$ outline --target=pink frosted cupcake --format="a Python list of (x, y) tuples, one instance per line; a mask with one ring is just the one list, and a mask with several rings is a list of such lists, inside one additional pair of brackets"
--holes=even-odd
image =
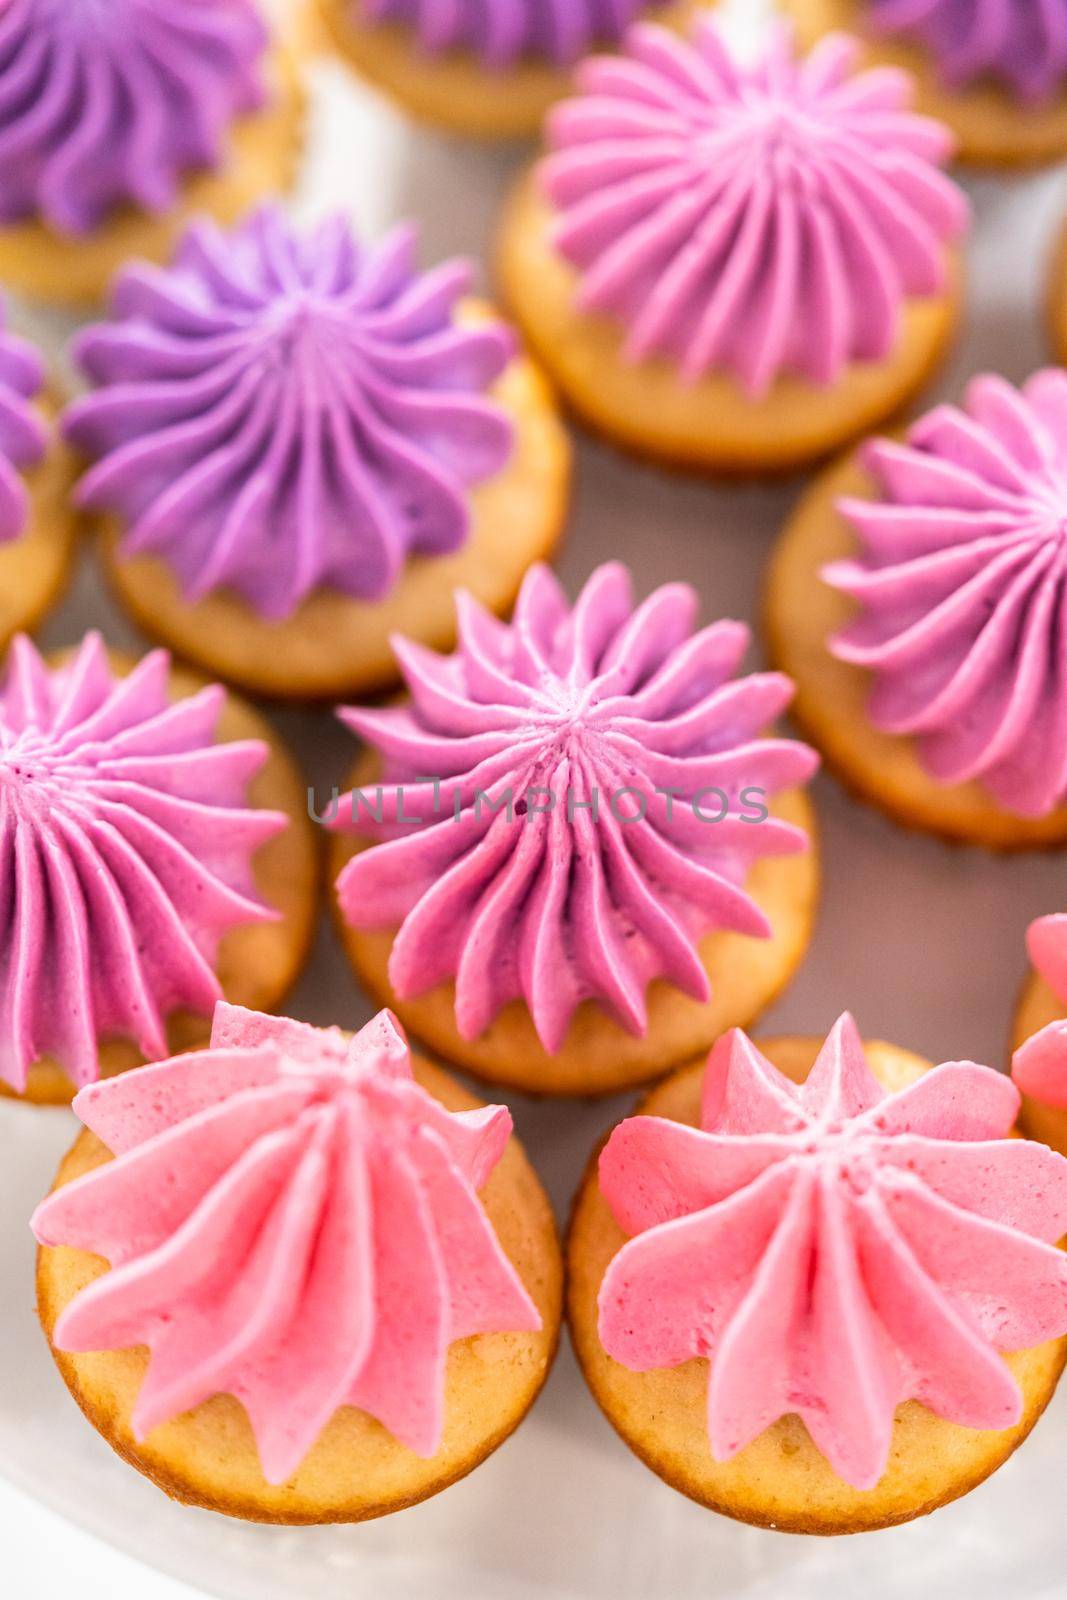
[(766, 609), (771, 655), (797, 682), (796, 716), (831, 766), (856, 793), (912, 828), (998, 849), (1023, 849), (1067, 840), (1067, 684), (1062, 677), (1064, 578), (1062, 527), (1067, 511), (1067, 372), (1040, 372), (1019, 391), (997, 376), (975, 379), (960, 406), (938, 406), (901, 440), (876, 440), (813, 486), (787, 529), (769, 570)]
[(404, 639), (395, 644), (411, 700), (391, 710), (345, 710), (342, 718), (372, 749), (354, 772), (356, 790), (331, 808), (339, 921), (346, 948), (361, 982), (439, 1054), (484, 1078), (535, 1093), (594, 1094), (646, 1081), (711, 1044), (724, 1028), (762, 1013), (792, 976), (810, 941), (819, 875), (813, 816), (803, 788), (818, 762), (808, 747), (766, 733), (791, 697), (791, 683), (777, 674), (738, 675), (749, 637), (742, 623), (722, 621), (697, 629), (697, 596), (684, 584), (667, 585), (636, 606), (625, 567), (598, 568), (572, 607), (546, 567), (527, 577), (510, 627), (488, 616), (466, 593), (458, 596), (460, 646), (452, 657), (439, 657)]
[(360, 75), (384, 90), (410, 115), (449, 131), (483, 139), (498, 140), (535, 137), (547, 108), (569, 90), (575, 64), (592, 49), (615, 48), (634, 19), (647, 16), (681, 28), (692, 14), (698, 0), (316, 0), (332, 40)]
[(958, 137), (960, 158), (979, 165), (1015, 167), (1056, 160), (1067, 153), (1067, 0), (782, 0), (803, 37), (811, 43), (832, 29), (847, 28), (860, 37), (871, 65), (903, 67), (914, 75), (922, 110), (946, 122)]
[(699, 471), (763, 473), (800, 467), (842, 446), (904, 406), (936, 372), (952, 338), (961, 299), (957, 249), (969, 219), (964, 195), (941, 171), (953, 143), (945, 128), (912, 112), (910, 82), (902, 73), (856, 73), (857, 47), (843, 36), (826, 40), (807, 58), (797, 55), (788, 30), (771, 28), (752, 63), (735, 54), (713, 21), (704, 18), (684, 40), (650, 24), (631, 31), (622, 59), (594, 59), (579, 74), (580, 95), (557, 108), (547, 122), (547, 154), (517, 190), (504, 218), (497, 261), (505, 298), (567, 400), (592, 428), (628, 450)]
[(44, 395), (45, 369), (38, 352), (7, 328), (3, 303), (0, 299), (0, 654), (18, 631), (35, 628), (61, 596), (70, 572), (76, 544), (76, 521), (69, 503), (75, 465), (56, 435), (51, 407)]
[(356, 1521), (404, 1508), (437, 1492), (477, 1466), (519, 1423), (546, 1379), (558, 1337), (562, 1273), (552, 1211), (501, 1107), (483, 1107), (438, 1069), (412, 1058), (394, 1020), (385, 1012), (353, 1038), (219, 1004), (209, 1051), (173, 1059), (82, 1091), (74, 1106), (86, 1127), (60, 1167), (55, 1190), (36, 1212), (39, 1313), (60, 1371), (81, 1409), (120, 1454), (174, 1498), (249, 1520), (283, 1523)]
[(1032, 967), (1020, 993), (1013, 1023), (1013, 1076), (1024, 1097), (1021, 1122), (1030, 1137), (1044, 1141), (1067, 1156), (1067, 914), (1051, 914), (1038, 919), (1028, 929), (1027, 948)]
[(118, 266), (133, 256), (164, 260), (190, 217), (200, 213), (233, 220), (264, 194), (287, 190), (293, 180), (302, 137), (303, 100), (290, 40), (272, 50), (264, 16), (253, 0), (8, 0), (0, 11), (0, 282), (42, 300), (74, 304), (99, 301)]
[(164, 651), (135, 664), (109, 655), (98, 635), (90, 634), (76, 651), (54, 663), (44, 662), (25, 635), (14, 639), (0, 693), (0, 1091), (40, 1102), (67, 1102), (74, 1087), (206, 1040), (215, 1003), (222, 996), (266, 1007), (277, 1005), (296, 979), (310, 945), (316, 908), (317, 864), (302, 778), (269, 726), (241, 702), (171, 667)]
[(205, 222), (190, 228), (169, 268), (129, 265), (114, 285), (111, 321), (81, 333), (74, 352), (94, 390), (66, 411), (65, 434), (93, 463), (77, 490), (80, 504), (105, 519), (104, 556), (117, 596), (144, 630), (212, 673), (256, 693), (299, 699), (368, 693), (396, 680), (389, 636), (396, 630), (443, 649), (454, 640), (453, 586), (467, 584), (494, 610), (508, 611), (529, 564), (551, 553), (562, 531), (569, 498), (570, 447), (545, 383), (489, 309), (466, 298), (472, 269), (457, 260), (420, 272), (415, 227), (399, 226), (376, 248), (363, 245), (339, 213), (302, 233), (272, 204), (228, 234)]
[(767, 1041), (760, 1049), (737, 1031), (721, 1039), (710, 1057), (669, 1077), (612, 1136), (585, 1176), (569, 1239), (568, 1313), (577, 1354), (594, 1395), (624, 1439), (666, 1482), (722, 1514), (782, 1531), (842, 1535), (906, 1522), (968, 1492), (1009, 1458), (1044, 1412), (1067, 1360), (1067, 1259), (1057, 1245), (1067, 1230), (1067, 1160), (1042, 1146), (1011, 1137), (1020, 1095), (1004, 1075), (968, 1062), (935, 1067), (891, 1044), (863, 1044), (847, 1015), (824, 1043), (799, 1037)]

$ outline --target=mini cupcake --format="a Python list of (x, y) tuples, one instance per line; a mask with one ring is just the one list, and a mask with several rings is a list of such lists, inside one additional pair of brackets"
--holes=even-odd
[(1067, 1161), (1043, 1146), (1010, 1137), (1020, 1097), (1004, 1075), (970, 1063), (930, 1065), (891, 1044), (864, 1045), (846, 1015), (823, 1044), (800, 1038), (773, 1040), (760, 1049), (738, 1032), (721, 1039), (710, 1058), (674, 1074), (615, 1130), (578, 1195), (569, 1244), (568, 1312), (576, 1351), (595, 1398), (626, 1442), (661, 1477), (696, 1501), (739, 1520), (788, 1532), (843, 1535), (906, 1522), (968, 1492), (1010, 1458), (1050, 1401), (1067, 1358), (1067, 1260), (1055, 1244), (1067, 1231)]
[(1067, 154), (1067, 0), (782, 0), (786, 13), (794, 19), (802, 36), (811, 43), (834, 29), (847, 28), (861, 38), (870, 65), (904, 67), (915, 77), (920, 108), (950, 126), (958, 139), (960, 159), (980, 166), (1017, 167), (1054, 161)]
[(654, 16), (679, 27), (690, 17), (698, 0), (317, 0), (330, 36), (357, 72), (389, 94), (408, 113), (438, 127), (472, 137), (494, 140), (534, 137), (549, 106), (569, 90), (576, 61), (593, 49), (617, 46), (631, 22), (642, 16)]
[(1027, 948), (1033, 966), (1019, 997), (1013, 1027), (1013, 1076), (1024, 1097), (1020, 1121), (1028, 1136), (1038, 1139), (1067, 1155), (1067, 959), (1067, 916), (1055, 913), (1036, 920), (1028, 929)]
[(19, 630), (35, 628), (58, 600), (69, 576), (75, 550), (76, 524), (69, 503), (74, 474), (73, 462), (57, 438), (46, 402), (41, 401), (45, 370), (37, 352), (5, 327), (3, 304), (0, 300), (0, 654)]
[(398, 708), (340, 713), (377, 756), (356, 766), (356, 790), (331, 808), (339, 922), (346, 949), (361, 983), (441, 1056), (488, 1080), (540, 1094), (583, 1095), (616, 1091), (651, 1079), (712, 1043), (725, 1027), (761, 1014), (791, 977), (810, 942), (819, 875), (812, 810), (802, 788), (818, 763), (814, 751), (764, 732), (791, 698), (791, 684), (778, 674), (736, 676), (750, 636), (742, 624), (725, 620), (696, 631), (697, 595), (685, 584), (666, 585), (635, 608), (627, 570), (610, 564), (596, 571), (572, 608), (547, 568), (535, 568), (524, 582), (511, 626), (493, 620), (466, 593), (458, 596), (460, 649), (445, 659), (401, 639), (395, 647), (412, 698)]
[(412, 1058), (387, 1012), (354, 1037), (219, 1004), (209, 1051), (185, 1055), (81, 1091), (74, 1106), (86, 1127), (60, 1167), (55, 1189), (36, 1212), (39, 1314), (61, 1373), (82, 1410), (119, 1454), (176, 1499), (241, 1518), (278, 1524), (357, 1521), (398, 1510), (433, 1495), (476, 1467), (517, 1427), (546, 1380), (559, 1334), (562, 1268), (551, 1208), (516, 1139), (505, 1107), (480, 1105), (441, 1070)]
[(570, 447), (545, 383), (486, 307), (463, 299), (471, 273), (460, 261), (418, 272), (415, 228), (399, 227), (376, 249), (362, 247), (340, 214), (301, 236), (272, 205), (228, 235), (206, 222), (189, 230), (170, 269), (132, 264), (115, 283), (112, 321), (86, 330), (75, 343), (75, 354), (95, 390), (65, 413), (66, 437), (96, 463), (79, 484), (79, 505), (105, 517), (104, 560), (119, 600), (146, 632), (212, 673), (253, 692), (299, 699), (367, 693), (396, 682), (389, 636), (396, 630), (441, 649), (455, 642), (453, 586), (465, 583), (493, 610), (508, 611), (527, 567), (552, 551), (560, 535), (569, 496)]
[(1059, 668), (1064, 655), (1062, 528), (1067, 512), (1067, 373), (1051, 369), (1035, 375), (1019, 392), (1000, 377), (982, 376), (969, 385), (962, 408), (940, 405), (914, 426), (903, 441), (877, 439), (815, 484), (797, 510), (772, 561), (765, 600), (771, 657), (797, 681), (796, 718), (849, 788), (905, 825), (955, 841), (1014, 851), (1067, 841), (1067, 683)]
[(109, 656), (98, 634), (89, 634), (77, 650), (55, 664), (45, 663), (25, 635), (14, 640), (0, 694), (0, 1089), (36, 1102), (69, 1102), (72, 1090), (136, 1064), (205, 1043), (219, 996), (268, 1008), (277, 1005), (296, 979), (311, 941), (316, 901), (316, 854), (301, 775), (263, 719), (219, 688), (172, 670), (164, 651), (133, 664)]
[(1061, 365), (1067, 366), (1067, 222), (1061, 229), (1055, 244), (1048, 285), (1046, 307), (1049, 332), (1054, 356)]
[(945, 128), (909, 112), (910, 85), (902, 73), (855, 74), (857, 47), (842, 36), (825, 41), (806, 60), (796, 56), (788, 29), (770, 28), (754, 63), (736, 58), (714, 22), (705, 18), (685, 41), (651, 25), (632, 30), (623, 59), (593, 59), (579, 73), (581, 96), (558, 107), (547, 123), (549, 154), (520, 184), (505, 214), (498, 255), (500, 280), (516, 318), (574, 410), (592, 429), (630, 451), (676, 466), (717, 473), (760, 473), (798, 468), (838, 448), (895, 412), (920, 391), (939, 366), (955, 331), (961, 295), (956, 247), (968, 223), (966, 198), (940, 170), (952, 143)]
[(293, 181), (302, 139), (303, 100), (291, 44), (280, 41), (273, 50), (259, 6), (246, 0), (11, 0), (0, 15), (0, 282), (27, 295), (68, 305), (99, 301), (117, 268), (132, 256), (164, 261), (191, 215), (203, 213), (232, 221), (263, 195), (287, 189)]

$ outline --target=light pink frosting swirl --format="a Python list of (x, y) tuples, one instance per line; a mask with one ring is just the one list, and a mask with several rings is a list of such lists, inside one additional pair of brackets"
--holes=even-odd
[(861, 457), (879, 492), (872, 499), (848, 498), (840, 506), (860, 537), (860, 554), (825, 568), (826, 580), (861, 603), (860, 616), (830, 643), (833, 654), (876, 675), (869, 708), (872, 724), (887, 734), (916, 737), (922, 762), (937, 781), (953, 785), (979, 779), (1005, 808), (1022, 816), (1044, 816), (1067, 798), (1067, 566), (1063, 531), (1067, 514), (1067, 372), (1052, 369), (1035, 375), (1019, 392), (1002, 378), (985, 376), (970, 383), (963, 408), (940, 405), (911, 429), (906, 442), (874, 441)]
[(457, 597), (460, 647), (452, 657), (441, 657), (407, 640), (393, 642), (412, 700), (400, 709), (344, 711), (344, 721), (385, 758), (384, 787), (344, 799), (334, 823), (382, 841), (351, 858), (337, 881), (341, 913), (357, 928), (399, 928), (388, 965), (397, 996), (414, 998), (454, 978), (456, 1023), (463, 1038), (476, 1039), (510, 1000), (524, 1000), (546, 1050), (559, 1050), (578, 1004), (594, 998), (633, 1035), (646, 1030), (646, 987), (660, 977), (701, 1001), (711, 994), (698, 940), (714, 928), (769, 938), (771, 925), (744, 885), (752, 864), (763, 857), (801, 852), (809, 843), (803, 831), (767, 813), (771, 796), (808, 781), (818, 762), (809, 747), (763, 733), (792, 697), (792, 682), (778, 673), (735, 677), (750, 638), (743, 624), (723, 621), (694, 632), (698, 599), (686, 584), (666, 585), (636, 608), (627, 569), (611, 563), (596, 570), (572, 608), (548, 568), (536, 566), (525, 579), (511, 625), (499, 623), (462, 592)]
[(708, 1432), (715, 1460), (729, 1460), (782, 1416), (797, 1413), (837, 1476), (858, 1489), (874, 1488), (889, 1462), (896, 1407), (913, 1398), (949, 1421), (975, 1429), (1009, 1429), (1023, 1417), (1022, 1393), (1000, 1353), (1030, 1348), (1067, 1333), (1067, 1257), (1054, 1245), (1067, 1231), (1067, 1160), (1043, 1146), (1009, 1137), (1019, 1107), (1018, 1090), (1001, 1074), (967, 1062), (942, 1065), (902, 1092), (889, 1094), (871, 1073), (854, 1022), (847, 1014), (836, 1024), (803, 1087), (792, 1084), (737, 1030), (721, 1039), (708, 1061), (700, 1129), (653, 1117), (633, 1117), (617, 1128), (600, 1159), (600, 1187), (620, 1226), (632, 1237), (609, 1265), (600, 1292), (600, 1334), (606, 1353), (632, 1371), (671, 1368), (697, 1357), (709, 1359)]
[(839, 34), (828, 37), (805, 59), (798, 59), (788, 30), (770, 29), (761, 55), (750, 65), (734, 54), (713, 21), (703, 20), (687, 42), (652, 24), (632, 29), (623, 56), (591, 60), (580, 71), (581, 95), (551, 112), (541, 182), (556, 211), (553, 243), (580, 272), (579, 304), (584, 311), (604, 313), (626, 329), (625, 353), (635, 362), (660, 354), (678, 363), (683, 380), (694, 382), (713, 369), (734, 373), (750, 397), (759, 398), (786, 372), (831, 387), (852, 361), (880, 361), (894, 350), (907, 300), (942, 293), (948, 281), (947, 249), (966, 229), (969, 208), (961, 191), (939, 169), (950, 154), (952, 139), (945, 127), (910, 112), (911, 80), (896, 70), (855, 73), (858, 45)]
[(99, 1075), (99, 1043), (112, 1037), (129, 1038), (150, 1059), (167, 1054), (166, 1018), (180, 1008), (209, 1016), (222, 992), (214, 966), (220, 939), (232, 927), (276, 918), (256, 897), (251, 860), (258, 847), (288, 825), (286, 814), (247, 806), (246, 788), (270, 752), (261, 740), (214, 742), (226, 692), (216, 684), (179, 701), (169, 698), (170, 658), (162, 650), (145, 657), (125, 678), (113, 671), (99, 635), (90, 633), (72, 658), (55, 668), (46, 664), (25, 636), (14, 639), (0, 695), (0, 1077), (18, 1092), (25, 1088), (29, 1066), (45, 1053), (55, 1057), (79, 1086)]
[(76, 1097), (75, 1111), (117, 1158), (56, 1191), (38, 1208), (31, 1225), (40, 1244), (91, 1251), (112, 1265), (65, 1308), (52, 1335), (57, 1349), (78, 1352), (148, 1346), (151, 1360), (131, 1419), (137, 1439), (218, 1393), (233, 1394), (248, 1411), (267, 1482), (281, 1484), (296, 1470), (340, 1406), (366, 1410), (415, 1453), (431, 1458), (441, 1447), (447, 1346), (478, 1333), (540, 1329), (542, 1321), (476, 1197), (507, 1145), (513, 1123), (505, 1107), (450, 1114), (414, 1081), (406, 1041), (387, 1011), (353, 1037), (220, 1004), (216, 1011), (210, 1048), (96, 1084)]

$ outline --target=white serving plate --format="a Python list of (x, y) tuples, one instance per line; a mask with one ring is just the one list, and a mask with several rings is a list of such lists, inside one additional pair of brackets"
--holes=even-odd
[[(79, 1414), (52, 1366), (33, 1314), (33, 1251), (26, 1221), (74, 1131), (70, 1115), (2, 1103), (0, 1109), (0, 1472), (25, 1493), (123, 1552), (212, 1595), (231, 1600), (472, 1600), (694, 1600), (722, 1594), (738, 1600), (824, 1600), (830, 1595), (898, 1600), (929, 1594), (967, 1595), (968, 1600), (1040, 1600), (1062, 1595), (1067, 1552), (1067, 1388), (1014, 1460), (977, 1492), (919, 1524), (849, 1540), (820, 1541), (751, 1530), (702, 1510), (659, 1483), (615, 1437), (584, 1388), (566, 1344), (544, 1395), (517, 1436), (471, 1477), (427, 1504), (372, 1525), (290, 1531), (254, 1527), (174, 1505), (115, 1456)], [(1002, 860), (909, 836), (847, 799), (830, 779), (816, 784), (825, 859), (825, 901), (817, 941), (792, 991), (767, 1019), (766, 1031), (824, 1032), (846, 1006), (869, 1036), (885, 1036), (937, 1059), (968, 1057), (1003, 1066), (1013, 999), (1024, 969), (1023, 932), (1034, 915), (1067, 906), (1067, 861), (1054, 855)], [(587, 442), (580, 447), (577, 504), (561, 572), (572, 591), (602, 558), (628, 559), (642, 592), (660, 581), (685, 577), (702, 591), (706, 616), (755, 616), (762, 565), (799, 486), (718, 489), (645, 470)], [(319, 70), (312, 156), (301, 211), (344, 206), (371, 235), (409, 213), (423, 220), (425, 262), (456, 252), (487, 257), (496, 210), (516, 161), (410, 128), (335, 65)], [(1047, 358), (1039, 310), (1050, 235), (1067, 203), (1062, 173), (1024, 181), (971, 183), (980, 221), (972, 258), (970, 325), (941, 393), (953, 397), (970, 374), (993, 369), (1018, 382)], [(563, 1217), (592, 1143), (632, 1102), (544, 1105), (509, 1096), (521, 1134)], [(291, 1009), (309, 1021), (356, 1026), (368, 1013), (324, 920), (316, 955)], [(354, 746), (327, 715), (278, 714), (322, 796), (345, 774)], [(70, 643), (95, 624), (117, 643), (133, 642), (87, 563), (69, 600), (44, 633), (48, 644)], [(57, 320), (22, 311), (22, 323), (59, 344)], [(48, 1551), (41, 1550), (41, 1583), (24, 1594), (51, 1598)], [(760, 0), (741, 0), (742, 24), (752, 26)]]

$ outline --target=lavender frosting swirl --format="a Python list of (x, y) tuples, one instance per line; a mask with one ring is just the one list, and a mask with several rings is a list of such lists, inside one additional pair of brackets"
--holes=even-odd
[(912, 36), (931, 52), (948, 86), (965, 87), (986, 76), (1001, 83), (1025, 103), (1041, 103), (1059, 92), (1067, 80), (1067, 0), (869, 0), (873, 23), (881, 33)]
[(3, 307), (0, 303), (0, 544), (17, 538), (25, 531), (29, 518), (29, 499), (23, 476), (24, 471), (40, 462), (46, 452), (47, 436), (41, 417), (31, 403), (43, 387), (44, 366), (34, 349), (7, 329), (3, 319)]
[(361, 22), (398, 24), (414, 31), (421, 49), (432, 54), (454, 49), (473, 51), (489, 68), (506, 69), (525, 57), (567, 67), (596, 45), (616, 45), (637, 16), (659, 8), (667, 0), (359, 0), (358, 13)]
[(14, 639), (0, 696), (0, 1077), (18, 1092), (25, 1088), (29, 1066), (43, 1054), (54, 1055), (78, 1086), (97, 1079), (99, 1042), (115, 1035), (132, 1040), (149, 1059), (167, 1054), (166, 1018), (180, 1008), (209, 1016), (222, 993), (213, 967), (219, 941), (228, 928), (275, 917), (254, 895), (251, 854), (288, 823), (284, 814), (246, 808), (245, 788), (269, 752), (258, 740), (215, 744), (215, 726), (226, 694), (217, 685), (173, 703), (168, 694), (169, 658), (161, 650), (148, 656), (124, 679), (113, 674), (100, 636), (91, 633), (69, 663), (49, 668), (25, 635)]
[(269, 36), (252, 0), (9, 0), (0, 10), (0, 222), (11, 223), (36, 214), (59, 231), (82, 236), (98, 225), (114, 207), (129, 202), (149, 212), (165, 212), (174, 204), (179, 180), (193, 169), (218, 166), (225, 136), (234, 119), (258, 106), (264, 97), (259, 68)]
[(970, 384), (963, 409), (940, 405), (910, 430), (906, 443), (874, 441), (863, 455), (881, 498), (844, 500), (840, 508), (860, 537), (859, 557), (834, 563), (824, 570), (826, 580), (860, 602), (861, 615), (830, 644), (835, 656), (876, 674), (869, 712), (874, 726), (889, 734), (915, 736), (924, 766), (937, 781), (955, 785), (979, 778), (1004, 808), (1026, 817), (1044, 816), (1067, 797), (1067, 567), (1063, 534), (1067, 521), (1067, 371), (1041, 371), (1019, 391), (999, 377), (983, 376)]
[(455, 305), (472, 277), (466, 264), (452, 261), (423, 274), (416, 267), (417, 232), (413, 226), (398, 227), (378, 248), (363, 247), (339, 214), (303, 236), (271, 205), (229, 234), (206, 222), (188, 231), (171, 270), (134, 264), (121, 275), (114, 294), (114, 322), (89, 329), (76, 342), (76, 356), (97, 390), (67, 410), (64, 430), (73, 443), (97, 461), (77, 491), (81, 506), (116, 513), (126, 529), (122, 554), (156, 554), (172, 568), (190, 602), (224, 586), (243, 595), (264, 619), (285, 619), (319, 585), (370, 601), (389, 594), (411, 554), (442, 555), (463, 546), (470, 528), (469, 489), (503, 468), (513, 447), (512, 423), (483, 392), (499, 377), (514, 350), (511, 334), (499, 323), (461, 321)]
[(831, 387), (851, 361), (878, 361), (893, 351), (907, 299), (943, 293), (947, 282), (947, 246), (965, 230), (969, 210), (962, 192), (938, 169), (951, 152), (951, 137), (941, 125), (910, 113), (911, 81), (898, 71), (854, 72), (859, 46), (839, 34), (829, 36), (805, 59), (797, 58), (789, 29), (770, 29), (761, 56), (750, 64), (736, 58), (714, 22), (705, 19), (686, 42), (653, 25), (634, 28), (622, 57), (593, 59), (580, 70), (581, 97), (562, 103), (548, 118), (550, 154), (541, 166), (541, 182), (556, 211), (553, 243), (580, 274), (579, 305), (622, 324), (628, 358), (668, 357), (691, 383), (714, 369), (732, 372), (752, 398), (762, 397), (784, 372)]
[(686, 584), (667, 585), (635, 608), (628, 572), (614, 563), (596, 571), (571, 609), (550, 570), (535, 566), (524, 582), (512, 625), (498, 623), (463, 593), (457, 599), (461, 646), (448, 658), (401, 640), (396, 651), (412, 697), (404, 709), (344, 711), (344, 721), (385, 758), (382, 795), (347, 796), (334, 823), (381, 841), (351, 859), (337, 881), (341, 912), (354, 927), (398, 929), (388, 971), (398, 997), (414, 998), (454, 978), (456, 1022), (463, 1038), (475, 1039), (510, 1000), (525, 1000), (546, 1050), (559, 1050), (578, 1004), (594, 998), (631, 1033), (645, 1031), (647, 986), (662, 977), (701, 1001), (711, 993), (697, 942), (714, 928), (769, 938), (771, 927), (744, 885), (753, 861), (807, 848), (805, 832), (766, 813), (767, 797), (808, 780), (818, 762), (812, 749), (762, 732), (792, 697), (792, 682), (778, 673), (735, 677), (750, 636), (742, 624), (723, 620), (694, 633), (698, 597)]

